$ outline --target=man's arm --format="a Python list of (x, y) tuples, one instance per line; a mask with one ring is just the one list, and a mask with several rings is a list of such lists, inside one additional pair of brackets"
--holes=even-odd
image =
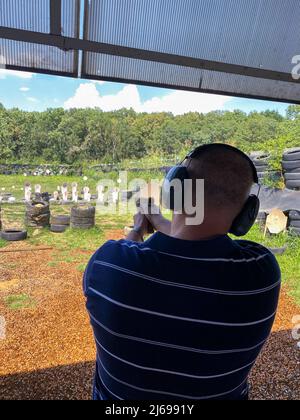
[(154, 215), (149, 214), (149, 215), (146, 216), (149, 221), (155, 230), (159, 232), (163, 233), (167, 235), (170, 235), (171, 231), (171, 222), (162, 216), (162, 214)]
[(152, 226), (154, 230), (158, 231), (167, 235), (170, 235), (171, 231), (171, 222), (162, 215), (159, 207), (153, 204), (151, 204), (146, 215), (147, 218), (149, 222)]
[(144, 242), (144, 236), (148, 234), (153, 233), (153, 230), (152, 230), (148, 220), (145, 215), (140, 212), (134, 216), (134, 227), (130, 233), (128, 235), (126, 239), (130, 241), (137, 242)]
[(136, 228), (134, 227), (131, 232), (127, 235), (126, 240), (136, 242), (144, 242), (144, 238), (145, 234), (138, 228)]
[(146, 208), (141, 205), (137, 206), (140, 210), (134, 218), (134, 227), (128, 235), (126, 239), (130, 241), (139, 242), (144, 242), (144, 236), (148, 234), (152, 234), (154, 231), (158, 231), (167, 235), (170, 235), (171, 231), (171, 222), (164, 217), (161, 213), (159, 207), (152, 204)]

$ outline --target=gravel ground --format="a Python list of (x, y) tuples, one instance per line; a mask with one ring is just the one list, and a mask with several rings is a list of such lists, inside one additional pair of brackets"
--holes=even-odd
[[(8, 246), (17, 252), (10, 254), (0, 254), (0, 315), (5, 316), (7, 323), (7, 340), (0, 340), (0, 399), (90, 399), (95, 351), (93, 339), (84, 307), (84, 300), (82, 296), (81, 285), (82, 274), (76, 270), (76, 264), (61, 263), (53, 268), (54, 252), (49, 250), (36, 252), (18, 253), (17, 250), (26, 248), (27, 244), (17, 243)], [(300, 399), (300, 351), (291, 334), (293, 316), (300, 315), (300, 309), (283, 291), (279, 311), (272, 335), (253, 371), (251, 378), (251, 399)], [(19, 310), (9, 309), (4, 301), (9, 295), (30, 295), (31, 303), (30, 308)]]

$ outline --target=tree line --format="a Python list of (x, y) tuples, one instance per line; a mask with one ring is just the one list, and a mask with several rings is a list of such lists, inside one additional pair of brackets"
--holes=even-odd
[(217, 111), (206, 114), (192, 113), (176, 116), (169, 113), (141, 114), (127, 109), (111, 112), (103, 112), (99, 109), (75, 109), (66, 111), (60, 108), (48, 110), (44, 112), (28, 112), (17, 109), (6, 109), (0, 103), (0, 162), (47, 163), (72, 164), (83, 162), (116, 163), (126, 159), (136, 160), (146, 156), (158, 155), (168, 157), (179, 154), (198, 145), (216, 142), (232, 144), (247, 152), (255, 150), (269, 150), (279, 160), (284, 148), (300, 146), (300, 106), (290, 106), (284, 116), (273, 111), (245, 113), (240, 111)]

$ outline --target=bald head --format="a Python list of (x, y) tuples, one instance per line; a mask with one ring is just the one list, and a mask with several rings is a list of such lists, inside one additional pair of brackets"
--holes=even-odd
[(189, 162), (187, 162), (189, 174), (192, 179), (204, 179), (205, 183), (205, 208), (206, 214), (210, 212), (226, 214), (234, 219), (240, 212), (244, 205), (249, 195), (254, 182), (253, 171), (249, 162), (243, 155), (234, 150), (219, 145), (215, 147), (211, 147)]

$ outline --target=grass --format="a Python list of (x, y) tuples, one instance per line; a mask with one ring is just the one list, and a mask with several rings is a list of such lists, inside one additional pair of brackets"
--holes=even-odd
[[(23, 175), (0, 175), (0, 193), (10, 193), (14, 195), (18, 201), (24, 199), (24, 187), (26, 183), (30, 183), (34, 193), (34, 186), (38, 184), (42, 186), (42, 192), (52, 193), (55, 191), (65, 183), (67, 183), (69, 187), (69, 192), (71, 189), (72, 183), (76, 182), (78, 185), (78, 190), (80, 193), (82, 189), (87, 186), (90, 188), (92, 194), (96, 194), (98, 184), (104, 180), (111, 180), (115, 182), (115, 186), (117, 186), (116, 182), (120, 176), (119, 172), (106, 173), (91, 171), (87, 175), (87, 181), (83, 177), (75, 176), (67, 176), (63, 175), (59, 176), (30, 176), (26, 177)], [(142, 171), (134, 173), (129, 172), (127, 175), (128, 183), (134, 182), (137, 178), (145, 180), (147, 182), (152, 179), (163, 179), (163, 173), (159, 171)], [(121, 189), (127, 190), (126, 184), (124, 188), (121, 184)]]
[(12, 295), (8, 296), (5, 300), (5, 303), (9, 309), (14, 310), (33, 309), (36, 305), (34, 301), (30, 296), (23, 294), (21, 295)]
[[(97, 249), (106, 241), (109, 231), (122, 230), (126, 226), (132, 224), (132, 214), (119, 216), (115, 215), (97, 215), (96, 222), (96, 227), (90, 230), (74, 230), (68, 229), (64, 234), (56, 234), (52, 233), (47, 229), (39, 230), (29, 229), (29, 237), (28, 242), (33, 245), (53, 247), (54, 251), (53, 261), (49, 266), (55, 267), (61, 263), (72, 263), (76, 267), (78, 271), (83, 272), (91, 254)], [(287, 245), (287, 250), (284, 255), (277, 257), (282, 270), (282, 275), (283, 283), (288, 287), (290, 294), (300, 306), (300, 238), (291, 236), (286, 233), (275, 236), (267, 235), (264, 239), (263, 230), (256, 224), (245, 239), (260, 243), (268, 247), (278, 248)], [(2, 204), (2, 218), (5, 226), (24, 228), (24, 214), (25, 209), (24, 205), (16, 204)], [(66, 206), (51, 205), (51, 212), (54, 214), (66, 214), (70, 212), (70, 207)], [(59, 177), (47, 178), (43, 177), (44, 183), (51, 181), (53, 186), (59, 182), (62, 183), (67, 179), (64, 177)], [(7, 177), (0, 176), (0, 186), (3, 179), (5, 180), (8, 186), (12, 183), (7, 181)], [(6, 246), (6, 242), (0, 239), (0, 248)], [(39, 181), (37, 176), (35, 180)]]
[(84, 264), (83, 262), (81, 265), (80, 263), (77, 267), (77, 271), (81, 272), (79, 273), (84, 273), (87, 266), (87, 263)]
[(7, 242), (4, 240), (0, 238), (0, 248), (5, 248), (3, 247), (7, 246)]
[(256, 224), (245, 239), (260, 243), (266, 247), (277, 248), (287, 246), (286, 252), (281, 256), (277, 256), (277, 259), (281, 268), (282, 274), (282, 279), (283, 283), (287, 288), (291, 297), (292, 297), (300, 307), (300, 238), (286, 233), (274, 236), (268, 235), (264, 239), (263, 230)]
[[(49, 229), (44, 229), (38, 236), (34, 237), (30, 235), (29, 239), (29, 243), (33, 245), (44, 245), (55, 248), (60, 251), (73, 251), (77, 250), (88, 251), (94, 250), (104, 242), (104, 235), (102, 229), (97, 227), (88, 231), (84, 231), (74, 230), (68, 229), (65, 233), (61, 234), (55, 234), (50, 232)], [(63, 261), (68, 262), (74, 262), (74, 260), (66, 256)]]

